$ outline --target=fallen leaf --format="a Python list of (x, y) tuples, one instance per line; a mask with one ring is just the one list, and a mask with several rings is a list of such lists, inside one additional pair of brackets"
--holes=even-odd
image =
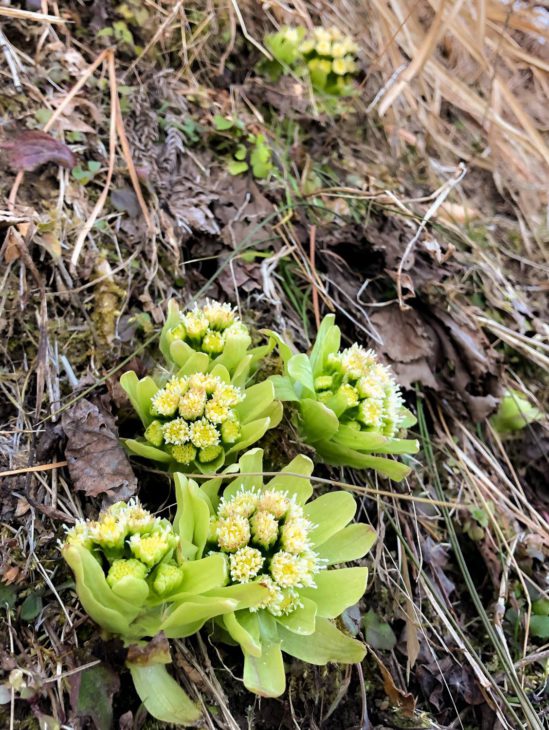
[(113, 713), (112, 702), (114, 694), (119, 691), (120, 683), (118, 675), (109, 667), (105, 664), (101, 663), (69, 677), (71, 688), (71, 702), (73, 709), (80, 718), (91, 718), (97, 730), (111, 730), (113, 721)]
[(370, 654), (374, 657), (382, 676), (384, 690), (391, 704), (395, 707), (401, 708), (404, 714), (409, 717), (413, 716), (415, 711), (416, 701), (412, 694), (404, 691), (397, 687), (390, 672), (374, 651), (370, 649)]
[(89, 496), (107, 495), (112, 500), (128, 499), (135, 493), (137, 486), (136, 479), (128, 459), (120, 443), (114, 419), (111, 415), (99, 410), (97, 406), (82, 398), (73, 408), (63, 414), (62, 421), (63, 428), (68, 439), (65, 453), (71, 478), (74, 484), (75, 489), (83, 491)]
[(76, 164), (76, 157), (66, 144), (57, 140), (47, 133), (37, 130), (29, 130), (21, 133), (0, 143), (0, 148), (7, 150), (7, 157), (9, 165), (15, 170), (31, 171), (44, 164), (52, 162), (69, 169), (73, 168)]

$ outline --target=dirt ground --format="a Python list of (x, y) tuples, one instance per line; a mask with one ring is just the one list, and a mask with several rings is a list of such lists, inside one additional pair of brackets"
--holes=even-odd
[[(367, 594), (343, 619), (344, 627), (369, 645), (363, 665), (316, 667), (288, 661), (288, 689), (281, 699), (258, 699), (243, 689), (240, 652), (211, 642), (208, 631), (172, 645), (176, 677), (205, 708), (204, 728), (346, 728), (542, 728), (549, 718), (549, 484), (547, 419), (549, 344), (547, 323), (549, 146), (548, 141), (549, 40), (547, 8), (530, 3), (381, 0), (234, 0), (0, 1), (0, 622), (0, 726), (10, 728), (167, 728), (146, 715), (132, 686), (120, 642), (103, 641), (78, 602), (71, 573), (60, 557), (58, 542), (76, 518), (97, 516), (108, 488), (111, 497), (131, 483), (150, 510), (170, 512), (170, 480), (142, 461), (131, 460), (132, 470), (109, 460), (108, 439), (132, 433), (135, 423), (118, 377), (129, 368), (144, 374), (153, 364), (169, 298), (187, 305), (207, 296), (236, 305), (247, 323), (281, 332), (303, 351), (311, 345), (321, 316), (334, 311), (347, 344), (358, 340), (391, 365), (419, 422), (413, 432), (422, 444), (408, 479), (397, 484), (369, 473), (316, 465), (315, 475), (352, 488), (360, 503), (358, 518), (376, 528), (379, 542), (364, 563), (371, 569)], [(264, 73), (264, 36), (285, 25), (338, 27), (359, 45), (351, 93), (324, 104), (302, 77), (285, 74), (275, 80)], [(517, 391), (540, 412), (533, 422), (506, 434), (491, 419), (508, 390)], [(290, 413), (263, 445), (275, 468), (302, 449)], [(99, 449), (106, 468), (91, 476), (69, 471), (66, 459), (76, 451), (92, 471)], [(91, 443), (81, 439), (84, 403), (94, 406)], [(255, 174), (251, 156), (258, 144), (268, 157), (268, 174)], [(242, 144), (248, 169), (231, 175)]]

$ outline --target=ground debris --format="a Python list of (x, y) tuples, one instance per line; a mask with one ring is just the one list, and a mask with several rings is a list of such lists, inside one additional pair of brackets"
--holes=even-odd
[(119, 440), (114, 418), (86, 399), (81, 399), (77, 404), (63, 414), (62, 421), (63, 428), (67, 436), (67, 444), (65, 452), (69, 470), (75, 489), (85, 492), (87, 496), (93, 497), (104, 494), (108, 502), (128, 499), (136, 492), (137, 482), (128, 459)]

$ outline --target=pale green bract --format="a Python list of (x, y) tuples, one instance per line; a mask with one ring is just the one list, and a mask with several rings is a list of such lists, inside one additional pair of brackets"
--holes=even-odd
[(181, 471), (198, 470), (204, 473), (210, 473), (235, 460), (238, 453), (258, 441), (268, 430), (278, 425), (282, 416), (282, 405), (275, 397), (273, 382), (266, 380), (246, 388), (238, 378), (231, 378), (226, 366), (218, 363), (208, 372), (197, 372), (192, 369), (198, 364), (192, 359), (166, 382), (161, 383), (149, 376), (140, 380), (134, 372), (127, 372), (121, 377), (120, 382), (145, 427), (142, 439), (124, 439), (125, 446), (137, 455), (166, 464), (169, 468)]
[(235, 591), (254, 585), (264, 586), (268, 593), (259, 604), (220, 615), (214, 619), (219, 638), (241, 646), (244, 656), (244, 684), (251, 691), (263, 696), (278, 697), (285, 689), (284, 653), (310, 663), (321, 665), (331, 662), (359, 663), (365, 655), (364, 645), (338, 629), (333, 622), (345, 609), (357, 603), (365, 592), (368, 572), (366, 567), (335, 568), (339, 564), (363, 558), (377, 538), (373, 529), (363, 524), (350, 524), (356, 510), (355, 500), (350, 493), (340, 491), (327, 493), (309, 502), (313, 490), (310, 480), (313, 464), (306, 456), (299, 455), (266, 484), (263, 478), (263, 450), (254, 448), (239, 459), (238, 472), (223, 490), (224, 479), (217, 477), (200, 486), (181, 474), (175, 474), (178, 509), (175, 525), (187, 549), (197, 548), (197, 555), (221, 556), (226, 562), (230, 585)]
[(396, 438), (399, 431), (415, 424), (415, 418), (403, 405), (399, 388), (389, 370), (378, 362), (375, 353), (356, 344), (349, 348), (340, 351), (340, 330), (334, 323), (334, 315), (327, 315), (322, 322), (311, 354), (295, 353), (278, 337), (280, 351), (284, 364), (284, 375), (271, 377), (278, 398), (283, 401), (295, 401), (299, 409), (299, 431), (304, 441), (314, 447), (319, 455), (326, 463), (357, 468), (370, 468), (394, 480), (403, 479), (411, 469), (400, 462), (371, 454), (414, 454), (419, 448), (417, 440)]
[[(62, 549), (62, 555), (74, 573), (77, 594), (86, 612), (107, 634), (119, 636), (126, 646), (142, 643), (143, 639), (156, 636), (162, 631), (167, 638), (182, 638), (195, 634), (210, 618), (261, 604), (269, 591), (259, 584), (229, 586), (227, 562), (221, 553), (203, 556), (203, 552), (188, 543), (188, 532), (180, 531), (167, 520), (154, 517), (136, 501), (117, 503), (101, 514), (97, 521), (81, 521), (68, 531)], [(170, 661), (169, 656), (151, 653), (146, 661), (128, 664), (138, 693), (146, 707), (157, 719), (182, 725), (195, 725), (202, 713), (167, 672), (165, 666)]]

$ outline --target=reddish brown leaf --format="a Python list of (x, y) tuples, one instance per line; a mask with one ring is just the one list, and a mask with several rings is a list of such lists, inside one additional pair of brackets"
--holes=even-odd
[(47, 133), (37, 130), (30, 130), (21, 133), (14, 137), (0, 142), (0, 148), (7, 151), (7, 160), (11, 168), (18, 171), (31, 171), (44, 164), (51, 162), (70, 169), (76, 165), (76, 157), (66, 144), (55, 139)]
[(375, 660), (382, 676), (384, 690), (390, 702), (394, 707), (402, 709), (404, 715), (408, 717), (412, 717), (415, 711), (416, 701), (412, 694), (404, 691), (397, 687), (393, 678), (389, 670), (373, 650), (369, 649), (371, 654)]
[(144, 646), (132, 645), (128, 646), (127, 659), (127, 663), (142, 666), (147, 666), (155, 664), (167, 664), (171, 663), (171, 659), (169, 643), (164, 633), (160, 632)]
[(68, 438), (65, 454), (75, 489), (83, 491), (90, 497), (105, 493), (112, 500), (128, 499), (136, 492), (137, 483), (128, 459), (119, 441), (114, 419), (111, 415), (99, 410), (97, 406), (82, 398), (72, 409), (63, 414), (62, 421), (63, 428)]

